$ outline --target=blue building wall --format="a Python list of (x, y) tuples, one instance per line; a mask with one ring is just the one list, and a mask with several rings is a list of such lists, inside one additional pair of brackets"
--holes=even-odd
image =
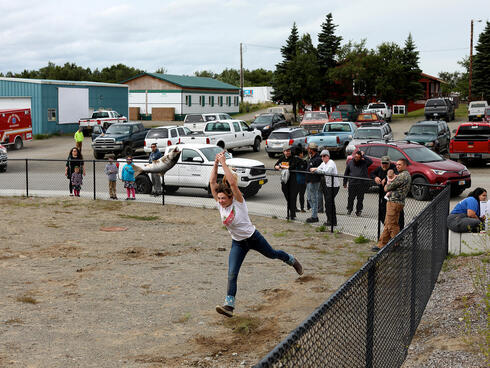
[[(109, 108), (117, 111), (121, 114), (128, 116), (129, 111), (128, 106), (128, 89), (120, 87), (82, 85), (72, 85), (60, 83), (58, 84), (44, 84), (15, 81), (10, 81), (0, 80), (0, 97), (31, 97), (31, 114), (33, 126), (33, 134), (68, 133), (73, 132), (78, 129), (78, 124), (58, 124), (59, 111), (58, 106), (58, 88), (89, 88), (89, 108), (96, 110), (102, 108)], [(48, 108), (56, 108), (56, 121), (48, 121)]]

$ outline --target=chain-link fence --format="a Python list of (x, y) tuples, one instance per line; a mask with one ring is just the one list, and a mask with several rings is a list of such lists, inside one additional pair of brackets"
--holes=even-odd
[(254, 367), (399, 367), (405, 359), (409, 345), (421, 318), (434, 286), (447, 252), (447, 234), (446, 219), (449, 208), (450, 187), (446, 188), (393, 239), (378, 253), (372, 258), (334, 294), (259, 363)]
[[(318, 226), (327, 226), (326, 230), (337, 231), (357, 236), (361, 235), (372, 240), (378, 239), (383, 226), (386, 202), (383, 198), (386, 193), (370, 179), (356, 177), (357, 184), (344, 187), (344, 178), (347, 182), (351, 178), (338, 175), (339, 188), (331, 188), (323, 184), (319, 186), (318, 223), (311, 223)], [(250, 214), (261, 215), (304, 222), (313, 215), (307, 197), (306, 184), (299, 184), (295, 181), (290, 182), (287, 189), (281, 183), (280, 171), (259, 166), (254, 167), (235, 167), (239, 176), (239, 185), (247, 199), (247, 204)], [(37, 196), (69, 196), (69, 181), (65, 174), (66, 160), (28, 159), (10, 159), (8, 171), (0, 174), (0, 195)], [(213, 208), (217, 205), (209, 192), (207, 180), (212, 166), (196, 163), (179, 163), (178, 180), (182, 180), (182, 184), (167, 179), (163, 195), (152, 195), (153, 187), (150, 174), (139, 175), (136, 179), (136, 200), (145, 202)], [(80, 193), (81, 197), (110, 200), (108, 178), (104, 171), (107, 161), (97, 160), (84, 160), (85, 173)], [(411, 198), (407, 198), (401, 223), (402, 227), (413, 219), (429, 203)], [(119, 200), (127, 198), (127, 193), (121, 181), (116, 181), (116, 192)], [(147, 163), (146, 160), (134, 160), (135, 163)], [(124, 165), (125, 161), (118, 161), (117, 165)], [(326, 179), (335, 180), (331, 175)], [(295, 214), (290, 213), (294, 208)], [(296, 171), (289, 175), (296, 175)]]

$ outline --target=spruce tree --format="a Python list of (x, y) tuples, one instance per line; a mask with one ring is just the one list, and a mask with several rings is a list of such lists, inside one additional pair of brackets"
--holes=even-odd
[(419, 53), (416, 49), (411, 33), (409, 33), (403, 49), (402, 64), (403, 62), (403, 80), (402, 84), (401, 97), (405, 102), (419, 99), (423, 94), (423, 89), (419, 81), (421, 75), (421, 71), (419, 67)]
[(488, 101), (490, 100), (490, 23), (487, 20), (485, 30), (480, 34), (478, 42), (475, 48), (476, 52), (473, 62), (472, 81), (472, 100), (477, 100), (482, 99)]

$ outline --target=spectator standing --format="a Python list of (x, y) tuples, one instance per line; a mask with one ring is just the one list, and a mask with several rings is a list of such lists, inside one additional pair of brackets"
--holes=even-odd
[(71, 182), (73, 189), (74, 196), (79, 197), (80, 197), (80, 193), (81, 187), (83, 183), (83, 177), (80, 171), (80, 167), (75, 165), (74, 170), (74, 171), (71, 176)]
[(465, 232), (478, 232), (483, 228), (485, 221), (485, 216), (481, 216), (480, 206), (480, 202), (487, 202), (487, 190), (479, 187), (469, 193), (468, 197), (458, 203), (448, 216), (447, 219), (447, 225), (450, 230), (460, 233)]
[[(388, 170), (393, 170), (395, 174), (398, 174), (395, 164), (391, 162), (389, 156), (382, 156), (381, 159), (381, 166), (377, 167), (371, 174), (371, 178), (380, 186), (379, 191), (379, 217), (384, 225), (386, 213), (386, 209), (387, 201), (384, 197), (385, 197), (384, 187), (387, 183), (387, 174)], [(399, 218), (399, 223), (400, 229), (404, 229), (404, 211), (402, 208)]]
[(340, 184), (338, 177), (337, 178), (338, 173), (336, 165), (334, 161), (330, 159), (330, 155), (329, 151), (325, 149), (320, 153), (323, 163), (317, 168), (312, 168), (311, 171), (320, 174), (325, 175), (324, 178), (326, 190), (325, 206), (327, 221), (324, 225), (327, 226), (337, 226), (337, 218), (336, 213), (335, 198), (339, 191)]
[(135, 200), (135, 181), (134, 170), (132, 160), (132, 156), (127, 156), (126, 161), (127, 162), (123, 167), (121, 177), (124, 183), (124, 187), (125, 187), (127, 192), (127, 196), (126, 200)]
[(392, 192), (387, 203), (385, 222), (384, 228), (376, 247), (371, 248), (373, 251), (377, 251), (388, 243), (388, 241), (397, 235), (400, 231), (399, 220), (399, 216), (404, 206), (406, 197), (410, 191), (411, 177), (407, 169), (408, 163), (406, 159), (402, 158), (397, 161), (396, 166), (398, 174), (391, 184), (385, 185), (384, 190), (386, 192), (390, 191)]
[[(295, 173), (289, 172), (288, 179), (286, 183), (281, 181), (281, 188), (287, 202), (288, 210), (288, 219), (292, 220), (296, 219), (296, 210), (297, 184), (296, 177)], [(273, 167), (277, 170), (291, 170), (293, 171), (298, 170), (299, 159), (296, 155), (292, 155), (291, 148), (288, 144), (285, 144), (283, 148), (283, 153)]]
[(105, 167), (105, 173), (108, 177), (108, 181), (110, 198), (116, 200), (117, 200), (116, 187), (118, 169), (114, 162), (112, 157), (108, 157), (108, 162)]
[[(310, 218), (305, 219), (307, 223), (313, 223), (318, 222), (318, 201), (319, 189), (321, 178), (320, 176), (312, 173), (308, 173), (310, 174), (306, 174), (307, 192), (307, 198), (310, 204), (312, 213)], [(317, 168), (322, 162), (322, 160), (318, 153), (318, 144), (311, 142), (308, 146), (308, 154), (309, 158), (308, 160), (307, 171), (310, 172), (312, 168)]]
[[(297, 188), (298, 188), (297, 192), (299, 199), (300, 208), (300, 212), (305, 212), (305, 203), (306, 181), (306, 174), (301, 172), (297, 172), (296, 175)], [(297, 171), (306, 171), (307, 167), (307, 162), (303, 159), (304, 153), (302, 147), (297, 147), (296, 151), (292, 154), (296, 154), (298, 158)], [(295, 203), (297, 202), (295, 199)]]
[(81, 153), (82, 151), (82, 146), (84, 138), (84, 135), (81, 127), (79, 127), (79, 129), (75, 132), (74, 137), (75, 142), (76, 146)]
[(366, 180), (356, 179), (357, 178), (369, 178), (368, 173), (368, 167), (372, 164), (372, 160), (363, 154), (365, 153), (359, 150), (354, 153), (353, 158), (346, 166), (344, 174), (345, 176), (349, 176), (352, 178), (344, 178), (343, 183), (344, 188), (347, 188), (347, 182), (348, 184), (348, 193), (347, 214), (349, 215), (352, 213), (354, 205), (354, 201), (357, 197), (356, 212), (356, 216), (361, 216), (363, 208), (363, 202), (365, 190), (368, 186)]
[[(162, 193), (161, 180), (161, 175), (157, 173), (151, 173), (151, 177), (153, 188), (152, 195), (157, 196), (161, 195)], [(150, 164), (162, 158), (163, 156), (159, 149), (157, 147), (156, 143), (151, 144), (151, 152), (149, 156), (149, 162)]]
[(66, 162), (65, 169), (65, 175), (69, 181), (69, 190), (70, 196), (73, 196), (73, 188), (72, 184), (71, 177), (74, 172), (75, 166), (79, 166), (83, 176), (85, 176), (85, 169), (84, 164), (83, 157), (80, 151), (77, 147), (73, 147), (70, 151)]

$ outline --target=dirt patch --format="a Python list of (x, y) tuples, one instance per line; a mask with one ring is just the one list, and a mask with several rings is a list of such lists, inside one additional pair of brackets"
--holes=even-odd
[[(230, 236), (221, 224), (216, 210), (141, 203), (95, 201), (77, 198), (62, 199), (0, 198), (5, 225), (0, 234), (0, 311), (0, 366), (65, 367), (69, 366), (128, 367), (230, 367), (253, 365), (285, 337), (323, 302), (345, 281), (352, 264), (367, 261), (370, 245), (356, 245), (351, 237), (339, 234), (326, 238), (325, 233), (313, 231), (311, 225), (253, 216), (252, 220), (274, 248), (280, 248), (295, 255), (303, 264), (306, 273), (299, 278), (293, 268), (277, 260), (270, 260), (255, 252), (248, 254), (241, 271), (238, 283), (236, 317), (229, 319), (215, 313), (215, 306), (222, 303), (226, 292), (228, 251), (231, 243)], [(127, 228), (127, 231), (113, 232), (100, 231), (101, 228)]]

